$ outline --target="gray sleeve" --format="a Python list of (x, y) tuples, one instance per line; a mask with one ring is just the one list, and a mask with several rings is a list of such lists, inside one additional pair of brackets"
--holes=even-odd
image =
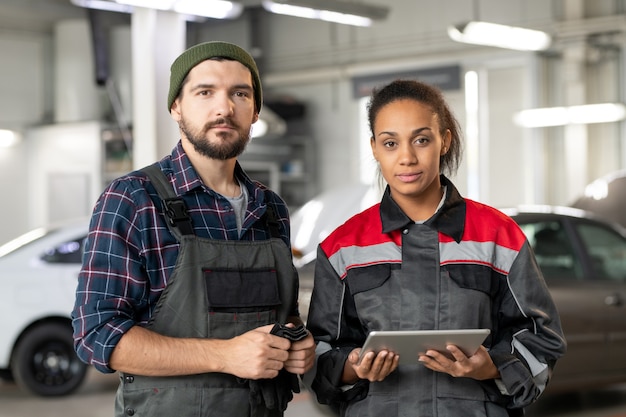
[(562, 331), (558, 312), (528, 243), (526, 241), (513, 264), (507, 279), (508, 292), (506, 291), (500, 306), (500, 335), (490, 350), (491, 356), (501, 375), (499, 386), (510, 396), (509, 408), (522, 408), (534, 402), (545, 389), (549, 381), (555, 362), (566, 352), (566, 342)]

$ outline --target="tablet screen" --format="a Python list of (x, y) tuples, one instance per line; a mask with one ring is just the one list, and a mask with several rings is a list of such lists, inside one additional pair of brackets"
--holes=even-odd
[(361, 351), (361, 356), (370, 351), (388, 350), (400, 355), (400, 364), (416, 364), (419, 355), (430, 349), (439, 351), (443, 353), (448, 353), (445, 346), (450, 344), (458, 346), (467, 356), (473, 355), (478, 349), (481, 344), (490, 333), (490, 329), (457, 329), (453, 330), (421, 330), (399, 331), (373, 331), (369, 334)]

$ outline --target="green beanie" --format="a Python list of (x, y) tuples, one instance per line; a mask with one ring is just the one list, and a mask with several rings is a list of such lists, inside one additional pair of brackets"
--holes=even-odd
[(260, 111), (262, 106), (262, 89), (258, 70), (255, 62), (251, 55), (243, 49), (236, 45), (224, 42), (215, 41), (198, 44), (184, 51), (173, 63), (171, 67), (169, 92), (168, 97), (168, 111), (170, 111), (172, 105), (176, 99), (182, 87), (183, 82), (190, 70), (198, 64), (212, 57), (222, 57), (232, 59), (238, 61), (249, 69), (252, 75), (255, 102), (257, 111)]

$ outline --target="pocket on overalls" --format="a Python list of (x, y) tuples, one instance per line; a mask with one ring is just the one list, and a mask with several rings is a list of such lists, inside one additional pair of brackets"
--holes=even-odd
[(236, 270), (214, 269), (204, 269), (203, 273), (205, 277), (209, 309), (219, 309), (274, 308), (281, 304), (278, 286), (278, 282), (276, 270), (270, 269)]
[(231, 338), (263, 325), (275, 323), (277, 318), (277, 309), (281, 303), (277, 274), (274, 269), (263, 268), (246, 270), (203, 269), (206, 286), (208, 306), (208, 313), (209, 337), (220, 338)]

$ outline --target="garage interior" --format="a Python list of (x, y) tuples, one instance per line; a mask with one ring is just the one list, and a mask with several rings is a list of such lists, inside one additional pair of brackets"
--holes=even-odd
[[(123, 12), (83, 8), (84, 0), (3, 0), (0, 6), (0, 129), (18, 139), (0, 150), (0, 188), (12, 203), (4, 205), (0, 241), (5, 241), (35, 227), (89, 214), (93, 203), (109, 179), (132, 168), (143, 166), (170, 152), (178, 133), (164, 106), (171, 59), (188, 46), (205, 40), (226, 40), (250, 49), (259, 62), (268, 111), (275, 121), (269, 134), (253, 141), (243, 158), (253, 175), (279, 190), (294, 210), (319, 193), (336, 187), (371, 182), (374, 169), (368, 150), (368, 133), (362, 115), (371, 86), (399, 77), (415, 77), (438, 84), (452, 104), (466, 136), (464, 161), (454, 181), (465, 196), (499, 207), (533, 204), (569, 205), (585, 192), (585, 187), (594, 180), (623, 169), (626, 161), (623, 115), (613, 122), (581, 123), (582, 118), (547, 127), (522, 127), (517, 119), (522, 110), (624, 102), (624, 56), (625, 6), (622, 0), (530, 0), (525, 2), (490, 0), (444, 0), (436, 2), (393, 0), (383, 2), (335, 1), (350, 6), (371, 5), (376, 13), (371, 25), (366, 27), (283, 15), (268, 11), (261, 1), (239, 1), (239, 15), (229, 19), (192, 17), (171, 11), (128, 6)], [(539, 51), (525, 51), (453, 41), (448, 30), (461, 28), (470, 21), (480, 21), (542, 31), (549, 36), (549, 44)]]

